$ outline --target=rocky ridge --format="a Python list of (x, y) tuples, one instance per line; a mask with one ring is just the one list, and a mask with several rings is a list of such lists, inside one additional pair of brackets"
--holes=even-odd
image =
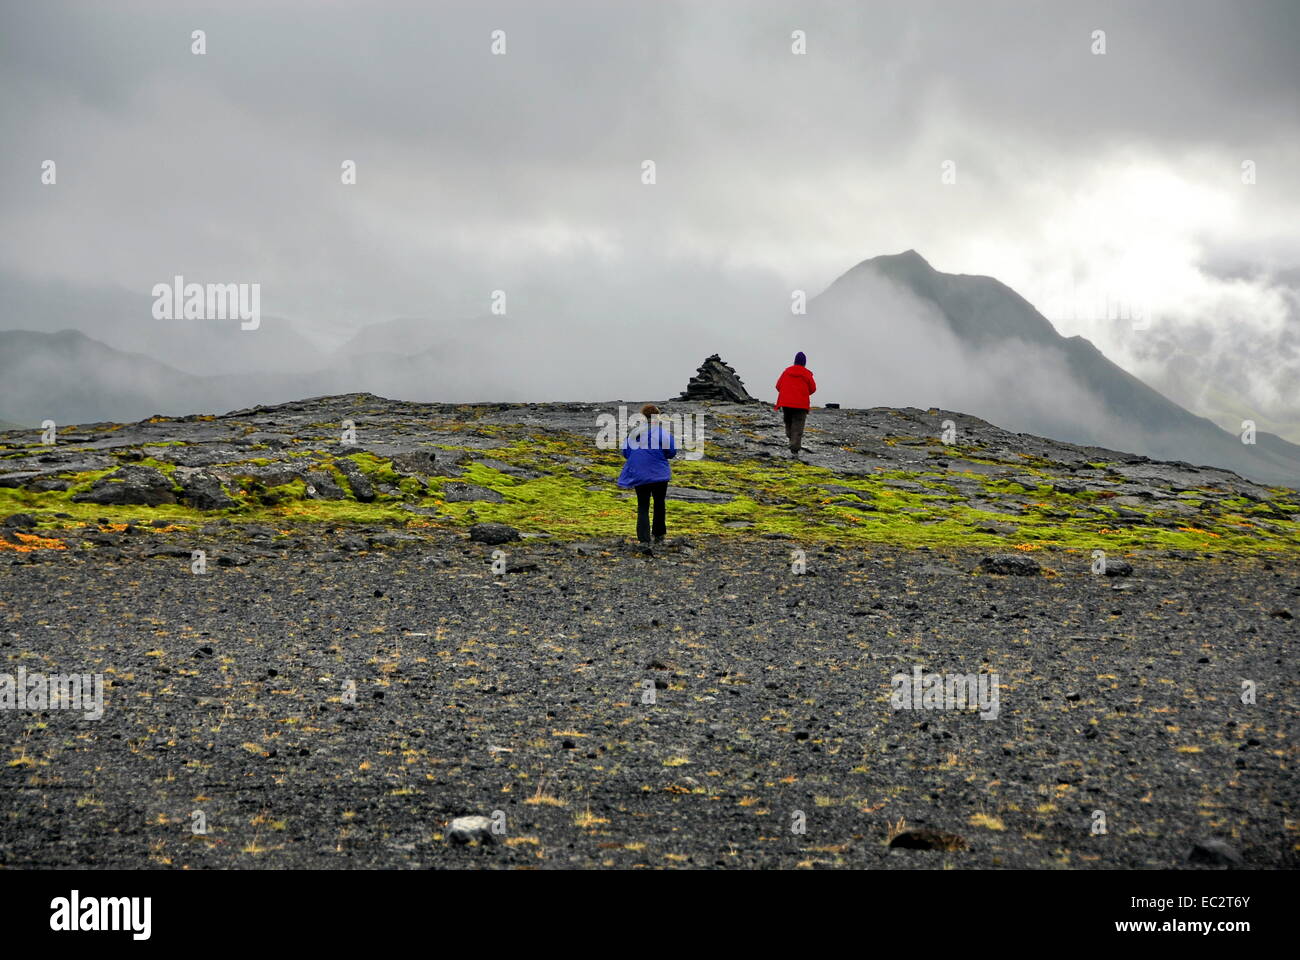
[[(372, 522), (463, 527), (479, 521), (507, 522), (532, 533), (574, 538), (623, 530), (616, 504), (629, 495), (611, 483), (622, 460), (596, 443), (600, 418), (619, 404), (415, 404), (362, 394), (327, 397), (227, 413), (63, 428), (51, 447), (30, 432), (0, 433), (0, 511), (31, 513), (55, 537), (89, 519), (116, 518), (140, 506), (177, 521), (226, 516), (290, 522)], [(665, 402), (666, 413), (697, 416), (704, 429), (703, 459), (678, 462), (670, 496), (681, 504), (674, 521), (685, 533), (793, 533), (821, 539), (1113, 549), (1294, 549), (1300, 510), (1294, 491), (1251, 482), (1227, 470), (1175, 463), (1005, 431), (974, 417), (936, 409), (814, 410), (808, 423), (805, 463), (788, 461), (778, 415), (758, 404)]]

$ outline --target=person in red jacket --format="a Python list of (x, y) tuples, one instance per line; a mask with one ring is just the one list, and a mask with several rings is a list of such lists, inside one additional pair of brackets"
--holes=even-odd
[(783, 371), (776, 384), (778, 396), (775, 408), (783, 410), (785, 427), (792, 456), (798, 457), (801, 451), (803, 430), (810, 407), (810, 396), (816, 392), (816, 384), (813, 374), (806, 366), (806, 355), (799, 351), (794, 358), (794, 363)]

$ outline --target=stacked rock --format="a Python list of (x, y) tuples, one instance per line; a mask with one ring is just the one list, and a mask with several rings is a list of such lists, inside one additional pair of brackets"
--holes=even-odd
[(679, 400), (743, 403), (755, 402), (755, 398), (751, 397), (733, 368), (722, 360), (717, 353), (706, 359), (691, 378), (687, 388), (680, 396)]

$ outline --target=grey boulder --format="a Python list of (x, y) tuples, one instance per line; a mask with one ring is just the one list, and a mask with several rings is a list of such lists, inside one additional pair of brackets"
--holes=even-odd
[(489, 544), (500, 544), (521, 539), (519, 531), (507, 525), (499, 523), (476, 523), (469, 530), (469, 540)]
[(96, 481), (90, 490), (72, 496), (73, 501), (109, 505), (149, 505), (172, 504), (176, 502), (172, 481), (160, 471), (150, 466), (128, 465)]
[(1016, 554), (998, 554), (984, 557), (980, 562), (980, 569), (987, 573), (999, 575), (1026, 576), (1034, 576), (1040, 573), (1040, 566), (1036, 561), (1027, 556)]
[(465, 816), (452, 819), (448, 825), (445, 834), (445, 838), (452, 843), (464, 845), (476, 842), (482, 844), (492, 844), (496, 842), (492, 831), (493, 821), (485, 816)]

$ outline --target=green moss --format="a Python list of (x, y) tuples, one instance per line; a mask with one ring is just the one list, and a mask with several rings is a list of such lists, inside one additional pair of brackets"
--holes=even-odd
[[(954, 475), (927, 466), (847, 477), (802, 462), (739, 459), (737, 454), (729, 460), (674, 461), (674, 484), (731, 494), (729, 503), (713, 504), (669, 501), (669, 527), (673, 535), (750, 537), (767, 533), (785, 534), (802, 541), (1033, 549), (1050, 546), (1079, 551), (1152, 549), (1261, 551), (1300, 549), (1300, 507), (1285, 498), (1266, 503), (1238, 498), (1219, 502), (1223, 514), (1179, 521), (1172, 529), (1156, 504), (1142, 523), (1119, 522), (1105, 492), (1060, 493), (1048, 477), (1033, 487), (972, 472), (961, 475), (980, 484), (988, 498), (1013, 497), (1030, 502), (1022, 506), (993, 511), (972, 509), (951, 481)], [(374, 502), (307, 500), (303, 481), (270, 487), (248, 477), (230, 491), (240, 504), (233, 513), (275, 523), (368, 523), (428, 525), (434, 522), (401, 509), (403, 500), (435, 508), (453, 526), (492, 520), (566, 539), (633, 533), (636, 501), (614, 484), (623, 462), (618, 452), (597, 450), (586, 436), (482, 426), (471, 422), (455, 425), (466, 432), (510, 437), (511, 444), (474, 452), (542, 475), (533, 479), (506, 474), (476, 462), (464, 463), (460, 478), (431, 478), (427, 490), (419, 479), (402, 476), (387, 460), (362, 452), (345, 455), (375, 483), (397, 487), (400, 496), (378, 496)], [(72, 514), (71, 522), (102, 517), (123, 521), (148, 516), (203, 522), (212, 516), (182, 506), (118, 507), (72, 504), (70, 494), (87, 488), (108, 470), (75, 475), (73, 491), (42, 493), (0, 489), (0, 510), (39, 512), (42, 523), (57, 523), (48, 516), (57, 509)], [(447, 482), (468, 482), (498, 491), (504, 502), (446, 503), (441, 494)], [(859, 491), (873, 509), (857, 509), (844, 502), (846, 495), (822, 490), (827, 483)], [(991, 521), (1014, 525), (1016, 533), (1009, 536), (975, 530)], [(350, 487), (333, 460), (321, 464), (346, 491)], [(172, 474), (174, 466), (148, 458), (141, 462)], [(1034, 476), (1035, 464), (1015, 463), (1022, 477)], [(891, 486), (889, 481), (905, 481), (923, 488), (915, 491)], [(738, 520), (750, 525), (741, 532), (728, 526)], [(1193, 494), (1180, 502), (1199, 502), (1204, 494)], [(977, 452), (968, 448), (961, 456), (975, 461)]]
[(266, 509), (253, 511), (249, 514), (250, 518), (263, 519), (281, 524), (308, 523), (347, 523), (403, 525), (409, 524), (427, 525), (427, 521), (400, 509), (396, 502), (361, 503), (351, 500), (332, 501), (299, 499), (294, 501), (286, 501)]
[(177, 468), (175, 464), (170, 463), (150, 457), (145, 457), (137, 461), (133, 461), (134, 465), (146, 466), (156, 469), (171, 478)]
[(347, 458), (356, 464), (360, 470), (375, 482), (397, 486), (401, 477), (394, 469), (390, 461), (383, 460), (369, 453), (363, 453), (348, 454)]
[(234, 485), (233, 497), (240, 503), (243, 512), (259, 507), (273, 507), (282, 504), (306, 499), (306, 483), (299, 478), (288, 483), (275, 485), (268, 485), (252, 477), (240, 477)]
[[(0, 515), (16, 512), (28, 512), (33, 514), (42, 528), (65, 528), (96, 522), (100, 517), (115, 523), (124, 523), (157, 518), (173, 520), (178, 523), (187, 524), (206, 522), (220, 514), (206, 513), (178, 504), (162, 505), (154, 507), (135, 505), (120, 506), (72, 502), (71, 497), (72, 491), (33, 492), (0, 487)], [(54, 517), (54, 513), (67, 513), (67, 518)], [(78, 486), (89, 487), (89, 482)]]
[(420, 480), (414, 477), (405, 477), (398, 482), (398, 487), (406, 497), (418, 499), (423, 497), (426, 492), (425, 484)]
[(73, 495), (88, 491), (96, 481), (114, 472), (118, 468), (114, 467), (100, 470), (83, 472), (65, 475), (71, 481), (71, 485), (67, 491), (56, 491), (42, 495), (58, 498), (63, 498), (70, 503)]
[[(882, 470), (867, 478), (848, 478), (802, 463), (687, 461), (674, 464), (674, 483), (734, 494), (731, 502), (719, 505), (670, 502), (669, 511), (671, 529), (684, 534), (736, 534), (724, 525), (739, 519), (753, 524), (745, 534), (784, 533), (804, 539), (887, 542), (914, 545), (1009, 545), (1008, 537), (974, 531), (973, 526), (993, 519), (1016, 524), (1018, 531), (1012, 541), (1027, 548), (1049, 545), (1086, 549), (1124, 550), (1146, 547), (1198, 550), (1222, 548), (1254, 549), (1290, 546), (1277, 536), (1261, 540), (1242, 530), (1141, 527), (1112, 528), (1089, 508), (1099, 500), (1095, 490), (1064, 495), (1046, 483), (1031, 490), (1007, 481), (988, 480), (990, 492), (1035, 496), (1036, 502), (1013, 514), (974, 511), (937, 473)], [(631, 500), (620, 497), (613, 483), (622, 459), (581, 445), (578, 449), (594, 462), (574, 476), (555, 473), (555, 454), (573, 451), (573, 445), (544, 436), (493, 451), (492, 458), (519, 466), (552, 471), (542, 480), (522, 480), (476, 464), (468, 465), (461, 479), (499, 491), (505, 503), (445, 504), (444, 511), (459, 520), (492, 520), (564, 536), (628, 534), (635, 517)], [(826, 482), (866, 493), (876, 510), (864, 511), (834, 502), (842, 497), (819, 489)], [(899, 478), (928, 486), (926, 493), (895, 489), (883, 481)], [(609, 489), (587, 489), (604, 481)]]

